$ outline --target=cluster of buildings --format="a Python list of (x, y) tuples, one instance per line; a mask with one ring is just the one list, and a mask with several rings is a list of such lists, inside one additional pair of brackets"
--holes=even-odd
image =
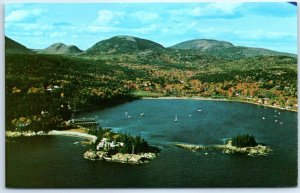
[(125, 144), (121, 142), (109, 141), (108, 142), (108, 138), (102, 138), (100, 142), (97, 144), (96, 148), (97, 150), (101, 150), (102, 149), (107, 151), (107, 150), (116, 148), (117, 147), (123, 147), (124, 145)]

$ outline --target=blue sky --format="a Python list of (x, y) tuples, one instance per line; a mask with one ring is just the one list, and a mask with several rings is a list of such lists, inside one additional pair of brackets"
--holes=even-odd
[(84, 50), (90, 47), (98, 41), (109, 38), (116, 35), (130, 35), (152, 40), (157, 42), (167, 47), (183, 41), (194, 39), (212, 39), (228, 41), (236, 45), (255, 47), (260, 47), (284, 52), (297, 53), (297, 7), (287, 3), (282, 2), (276, 3), (223, 3), (219, 2), (215, 3), (206, 3), (201, 2), (197, 3), (117, 3), (81, 4), (77, 3), (71, 4), (56, 4), (52, 3), (44, 4), (5, 4), (5, 34), (9, 37), (21, 43), (30, 48), (44, 48), (54, 43), (60, 42), (70, 45), (75, 45)]

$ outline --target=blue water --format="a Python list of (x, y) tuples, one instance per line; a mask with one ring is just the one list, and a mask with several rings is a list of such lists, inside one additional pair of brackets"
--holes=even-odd
[[(95, 162), (84, 160), (81, 155), (89, 148), (72, 144), (81, 139), (66, 137), (40, 137), (28, 139), (18, 139), (10, 140), (6, 143), (7, 147), (6, 156), (7, 165), (6, 175), (7, 185), (11, 187), (276, 187), (295, 186), (297, 182), (297, 113), (272, 109), (249, 104), (231, 102), (186, 100), (158, 100), (154, 99), (134, 101), (114, 107), (78, 115), (78, 117), (96, 117), (102, 127), (109, 127), (116, 131), (126, 132), (135, 135), (141, 135), (151, 144), (161, 147), (160, 157), (146, 164), (140, 165), (130, 165), (100, 161)], [(209, 145), (223, 143), (225, 139), (243, 133), (247, 133), (255, 135), (258, 142), (267, 144), (275, 151), (267, 157), (256, 157), (229, 155), (218, 152), (210, 152), (206, 155), (202, 152), (190, 152), (174, 147), (173, 143), (178, 142)], [(174, 121), (176, 115), (179, 122)]]

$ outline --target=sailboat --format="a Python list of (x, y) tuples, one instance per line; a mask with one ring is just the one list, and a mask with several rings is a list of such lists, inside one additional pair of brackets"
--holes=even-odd
[(176, 114), (175, 119), (175, 120), (173, 121), (178, 122), (177, 116)]

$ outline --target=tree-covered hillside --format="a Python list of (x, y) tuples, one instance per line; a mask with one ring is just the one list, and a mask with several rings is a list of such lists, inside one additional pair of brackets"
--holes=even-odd
[(28, 54), (33, 53), (32, 51), (27, 48), (23, 45), (5, 36), (5, 52), (7, 53), (11, 53), (22, 54), (26, 53)]
[(6, 117), (7, 129), (13, 130), (24, 126), (28, 129), (52, 129), (70, 118), (72, 112), (84, 109), (101, 108), (135, 99), (140, 96), (177, 96), (223, 98), (279, 107), (293, 110), (297, 110), (297, 59), (292, 56), (266, 56), (244, 57), (237, 59), (222, 58), (208, 54), (191, 50), (162, 49), (158, 50), (137, 51), (126, 53), (101, 53), (94, 55), (85, 54), (73, 56), (63, 55), (19, 54), (7, 52), (5, 56), (6, 70)]
[(160, 50), (164, 48), (163, 46), (155, 42), (148, 40), (135, 37), (131, 36), (116, 36), (109, 39), (98, 42), (86, 51), (86, 54), (91, 55), (93, 55), (101, 53), (130, 53), (142, 51), (153, 50)]
[(224, 58), (229, 59), (239, 59), (247, 57), (264, 56), (294, 56), (296, 55), (287, 53), (279, 52), (278, 52), (271, 50), (259, 48), (246, 47), (240, 46), (236, 46), (228, 42), (206, 39), (197, 39), (195, 40), (191, 40), (183, 42), (182, 42), (171, 47), (170, 48), (174, 49), (185, 50), (189, 50), (200, 51), (203, 53), (224, 59)]
[(62, 43), (56, 43), (44, 49), (38, 50), (37, 53), (44, 54), (57, 54), (72, 55), (79, 54), (83, 52), (84, 51), (80, 50), (77, 46), (72, 45), (68, 46)]

